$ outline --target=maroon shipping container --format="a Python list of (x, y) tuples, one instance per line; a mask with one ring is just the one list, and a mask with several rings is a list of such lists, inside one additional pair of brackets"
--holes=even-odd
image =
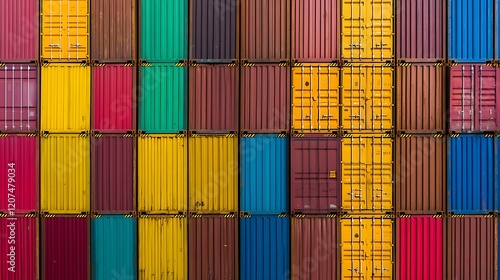
[(449, 129), (453, 132), (475, 132), (494, 131), (499, 130), (500, 110), (498, 110), (500, 95), (500, 88), (498, 85), (500, 72), (500, 68), (489, 66), (482, 64), (466, 64), (451, 67), (450, 72), (450, 93), (449, 97), (450, 111)]
[(396, 113), (397, 117), (396, 124), (398, 131), (403, 131), (407, 133), (433, 133), (445, 130), (446, 113), (445, 92), (445, 68), (431, 63), (425, 64), (413, 64), (409, 66), (397, 66), (397, 81), (396, 85), (397, 91), (397, 100)]
[(82, 217), (65, 215), (59, 216), (42, 217), (41, 246), (41, 269), (42, 279), (59, 279), (88, 280), (89, 262), (89, 221), (87, 217)]
[(135, 211), (135, 179), (136, 139), (128, 136), (130, 135), (105, 135), (95, 134), (91, 139), (92, 149), (91, 148), (92, 167), (92, 211), (102, 214), (106, 213), (121, 214), (131, 213)]
[(335, 212), (340, 209), (340, 170), (341, 152), (340, 139), (331, 136), (327, 134), (301, 134), (295, 135), (291, 138), (291, 153), (290, 157), (291, 173), (290, 206), (292, 212), (311, 213), (321, 214)]
[(258, 133), (272, 133), (288, 131), (290, 127), (290, 68), (276, 64), (258, 64), (256, 65), (241, 68), (241, 101), (240, 108), (241, 112), (240, 119), (240, 127), (241, 131)]
[(197, 215), (188, 219), (189, 227), (189, 279), (230, 279), (234, 280), (239, 279), (238, 260), (239, 257), (238, 252), (238, 218), (226, 216)]
[(447, 250), (447, 279), (468, 280), (476, 280), (474, 279), (489, 280), (496, 279), (495, 271), (497, 266), (495, 262), (496, 240), (496, 227), (495, 218), (488, 216), (488, 217), (469, 215), (460, 217), (452, 217), (448, 218), (447, 227), (447, 242), (446, 246)]
[(292, 60), (296, 60), (302, 62), (329, 62), (338, 60), (340, 56), (340, 35), (341, 31), (340, 26), (340, 1), (322, 0), (292, 0), (292, 12), (291, 16), (292, 20), (291, 40), (292, 44)]
[(445, 0), (397, 0), (396, 4), (397, 14), (396, 35), (397, 40), (396, 44), (397, 58), (409, 62), (413, 61), (418, 62), (445, 60), (445, 48), (446, 28), (445, 21), (446, 17)]
[(292, 260), (291, 275), (290, 279), (319, 280), (327, 279), (331, 280), (338, 279), (337, 252), (339, 241), (337, 237), (337, 220), (335, 217), (315, 216), (309, 216), (302, 218), (292, 218), (291, 236)]
[(194, 67), (190, 67), (189, 84), (189, 131), (205, 132), (208, 131), (214, 132), (233, 131), (238, 131), (238, 68), (231, 65), (221, 64), (199, 64)]
[(0, 3), (0, 27), (0, 61), (5, 62), (29, 62), (38, 60), (39, 55), (39, 37), (40, 33), (39, 28), (39, 0), (2, 0)]

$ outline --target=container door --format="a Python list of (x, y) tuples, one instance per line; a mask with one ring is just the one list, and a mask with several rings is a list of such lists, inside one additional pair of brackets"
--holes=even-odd
[(475, 102), (476, 106), (475, 113), (475, 117), (476, 121), (475, 126), (478, 131), (493, 131), (498, 129), (497, 120), (498, 122), (497, 113), (497, 100), (498, 96), (497, 77), (498, 70), (495, 67), (479, 65), (477, 71), (476, 80), (477, 78), (476, 87)]
[(475, 76), (475, 66), (460, 66), (451, 68), (450, 79), (450, 130), (459, 132), (474, 131), (474, 112), (475, 94), (474, 90)]

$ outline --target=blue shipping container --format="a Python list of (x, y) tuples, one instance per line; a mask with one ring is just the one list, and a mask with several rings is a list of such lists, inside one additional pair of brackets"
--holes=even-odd
[(290, 221), (289, 217), (279, 217), (276, 215), (257, 215), (240, 219), (240, 262), (241, 280), (252, 280), (256, 279), (263, 280), (287, 279), (290, 274)]
[(478, 214), (493, 212), (493, 202), (494, 186), (493, 181), (494, 177), (493, 144), (493, 138), (478, 134), (463, 134), (458, 137), (453, 137), (448, 140), (448, 207), (449, 211), (458, 214)]
[(125, 279), (132, 280), (137, 279), (137, 270), (136, 266), (137, 262), (137, 222), (135, 218), (127, 218), (122, 215), (104, 215), (100, 217), (92, 219), (92, 234), (91, 238), (92, 243), (91, 248), (92, 252), (92, 270), (93, 280)]
[(493, 20), (493, 0), (448, 0), (448, 52), (449, 58), (461, 62), (484, 62), (493, 59), (493, 29), (494, 25)]
[(251, 138), (243, 137), (240, 144), (240, 207), (241, 211), (253, 214), (278, 214), (287, 211), (288, 161), (289, 161), (288, 138), (273, 134), (258, 134)]

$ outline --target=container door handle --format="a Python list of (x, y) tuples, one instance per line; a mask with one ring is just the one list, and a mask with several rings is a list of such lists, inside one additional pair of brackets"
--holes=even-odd
[(361, 274), (363, 273), (359, 271), (358, 268), (348, 268), (348, 270), (350, 270), (359, 274)]
[(386, 117), (388, 115), (384, 114), (377, 114), (376, 117), (376, 119), (378, 119), (382, 117)]
[(49, 44), (49, 47), (60, 47), (60, 44)]
[(80, 47), (84, 45), (81, 44), (71, 44), (72, 47)]
[(356, 115), (350, 115), (349, 117), (352, 119), (361, 119), (361, 116), (358, 114), (354, 114)]
[(328, 119), (335, 116), (333, 115), (327, 115), (323, 114), (322, 117), (323, 119), (326, 118)]
[(387, 270), (389, 269), (385, 268), (381, 267), (383, 268), (375, 267), (374, 270), (382, 270), (389, 271)]
[(362, 44), (360, 43), (353, 43), (348, 45), (351, 47), (354, 48), (361, 48)]
[(375, 46), (379, 48), (385, 46), (387, 46), (387, 43), (377, 43)]

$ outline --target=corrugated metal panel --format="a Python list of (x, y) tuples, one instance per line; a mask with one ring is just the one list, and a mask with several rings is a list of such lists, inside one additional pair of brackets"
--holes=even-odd
[(309, 216), (301, 218), (292, 218), (291, 240), (292, 256), (292, 260), (291, 279), (304, 280), (319, 280), (328, 279), (333, 280), (338, 279), (337, 248), (338, 247), (337, 230), (337, 218), (321, 216)]
[(153, 62), (177, 62), (188, 58), (188, 15), (189, 17), (188, 4), (189, 0), (171, 0), (167, 1), (161, 0), (140, 0), (141, 7), (140, 24), (141, 24), (140, 35), (141, 40), (140, 43), (141, 59)]
[(495, 219), (491, 217), (472, 216), (448, 218), (447, 242), (446, 246), (447, 250), (447, 279), (479, 279), (490, 280), (495, 279), (495, 270), (497, 266), (495, 262), (495, 250), (496, 230)]
[(342, 0), (342, 29), (341, 33), (342, 39), (342, 58), (358, 61), (366, 60), (371, 61), (386, 61), (394, 58), (393, 44), (394, 32), (393, 0), (387, 0), (370, 1), (364, 0)]
[(493, 12), (494, 0), (484, 0), (480, 1), (472, 0), (448, 0), (448, 57), (458, 62), (484, 62), (493, 58), (493, 33), (494, 23), (493, 18), (494, 10)]
[(239, 211), (238, 210), (238, 140), (233, 135), (192, 135), (189, 139), (189, 207), (190, 211), (202, 214), (215, 213), (219, 214)]
[(267, 133), (288, 131), (290, 126), (290, 95), (289, 91), (290, 85), (290, 72), (288, 67), (284, 67), (276, 64), (258, 64), (251, 67), (241, 67), (241, 76), (240, 127), (241, 131), (261, 133)]
[(71, 133), (76, 133), (90, 130), (90, 67), (67, 64), (51, 64), (50, 66), (42, 67), (41, 90), (41, 128), (43, 131)]
[(238, 131), (238, 67), (233, 67), (222, 64), (215, 64), (209, 65), (205, 64), (194, 67), (190, 67), (189, 108), (189, 129), (192, 131)]
[(38, 181), (39, 177), (38, 138), (21, 135), (15, 135), (11, 134), (5, 137), (0, 137), (0, 164), (1, 168), (0, 175), (0, 180), (4, 186), (1, 190), (0, 212), (8, 213), (10, 208), (16, 213), (28, 213), (38, 211), (39, 196)]
[(114, 216), (108, 215), (92, 219), (91, 227), (92, 233), (91, 237), (92, 239), (91, 249), (92, 255), (92, 279), (98, 280), (121, 279), (136, 279), (137, 271), (137, 221), (133, 218), (128, 218), (121, 216)]
[(240, 279), (245, 280), (261, 279), (264, 280), (285, 279), (290, 270), (290, 221), (289, 217), (268, 216), (253, 216), (240, 219), (240, 263), (241, 275)]
[(394, 210), (393, 199), (393, 141), (389, 136), (376, 134), (370, 135), (351, 135), (342, 139), (342, 209), (351, 212), (363, 212), (382, 213)]
[(445, 267), (443, 261), (443, 219), (440, 217), (426, 216), (413, 216), (406, 218), (398, 218), (397, 223), (397, 237), (396, 241), (397, 255), (397, 279), (405, 280), (418, 279), (425, 279), (434, 280), (445, 279), (444, 274)]
[(331, 131), (338, 129), (340, 122), (340, 68), (326, 64), (307, 64), (301, 66), (292, 68), (292, 77), (293, 81), (292, 92), (292, 130), (304, 132)]
[(349, 67), (344, 67), (342, 71), (342, 81), (343, 85), (342, 98), (341, 102), (343, 106), (342, 117), (342, 124), (343, 128), (353, 131), (360, 131), (364, 130), (377, 131), (385, 131), (393, 128), (393, 87), (393, 76), (394, 68), (381, 66), (375, 64), (369, 65), (354, 64)]
[(101, 132), (125, 132), (135, 130), (135, 103), (134, 105), (135, 95), (134, 68), (114, 64), (116, 65), (106, 65), (103, 67), (93, 67), (92, 72), (93, 79), (92, 83), (93, 97), (93, 124), (92, 129)]
[(287, 202), (288, 170), (289, 154), (288, 139), (283, 135), (276, 135), (260, 134), (253, 137), (250, 135), (243, 135), (240, 141), (240, 211), (247, 212), (253, 214), (277, 214), (288, 211)]
[(448, 164), (447, 168), (448, 200), (448, 210), (454, 213), (461, 214), (486, 213), (493, 211), (493, 197), (494, 193), (493, 176), (494, 165), (493, 156), (493, 138), (487, 138), (483, 135), (473, 135), (469, 134), (450, 138), (448, 142)]
[(150, 67), (141, 67), (141, 85), (140, 87), (141, 93), (139, 101), (139, 129), (151, 133), (176, 133), (183, 130), (187, 130), (187, 83), (186, 85), (188, 71), (186, 67), (177, 67), (173, 64), (155, 64)]
[(341, 148), (340, 150), (340, 140), (329, 136), (331, 135), (307, 134), (295, 136), (291, 138), (290, 168), (291, 170), (290, 204), (291, 211), (295, 212), (314, 213), (326, 213), (335, 212), (340, 209), (340, 169)]
[(136, 154), (135, 156), (136, 141), (134, 138), (126, 137), (119, 135), (95, 135), (91, 138), (92, 150), (91, 148), (92, 170), (92, 211), (100, 213), (129, 213), (135, 211), (135, 180)]
[(36, 65), (32, 64), (22, 65), (24, 64), (8, 64), (0, 68), (0, 130), (3, 132), (33, 132), (37, 130), (38, 126), (38, 73)]
[(122, 62), (136, 59), (136, 42), (137, 38), (136, 29), (136, 1), (126, 0), (91, 0), (91, 32), (92, 36), (91, 45), (91, 56), (93, 60), (104, 61), (115, 61)]
[(154, 216), (156, 217), (139, 218), (139, 279), (149, 280), (164, 279), (188, 279), (188, 249), (187, 218), (163, 216)]
[(42, 25), (41, 36), (41, 51), (42, 49), (41, 59), (53, 62), (79, 62), (88, 60), (89, 56), (89, 23), (89, 5), (88, 0), (41, 0), (42, 6), (41, 21)]
[(445, 0), (397, 0), (395, 4), (397, 5), (396, 44), (397, 58), (405, 60), (419, 62), (428, 61), (445, 60), (445, 26), (446, 22), (444, 10), (445, 8)]
[(179, 212), (187, 211), (187, 139), (182, 135), (163, 135), (152, 135), (139, 138), (138, 143), (138, 209), (141, 212), (156, 213), (166, 213), (175, 214)]
[(330, 62), (338, 60), (340, 56), (340, 5), (339, 1), (321, 0), (292, 0), (291, 29), (292, 59), (302, 62)]
[(223, 279), (234, 280), (239, 279), (238, 264), (238, 219), (233, 217), (213, 216), (201, 216), (189, 219), (189, 279)]
[(56, 134), (41, 137), (41, 159), (40, 163), (41, 167), (40, 171), (41, 175), (41, 194), (40, 203), (41, 211), (56, 214), (60, 213), (65, 214), (73, 214), (90, 211), (90, 137), (71, 134)]
[(395, 171), (396, 169), (396, 210), (401, 212), (418, 214), (429, 213), (444, 213), (445, 209), (445, 201), (444, 197), (446, 192), (445, 182), (446, 166), (446, 138), (441, 137), (436, 137), (436, 135), (414, 135), (408, 138), (403, 135), (396, 138)]
[(253, 61), (280, 61), (288, 59), (290, 54), (289, 36), (290, 6), (291, 3), (287, 0), (243, 0), (241, 10), (241, 59)]

